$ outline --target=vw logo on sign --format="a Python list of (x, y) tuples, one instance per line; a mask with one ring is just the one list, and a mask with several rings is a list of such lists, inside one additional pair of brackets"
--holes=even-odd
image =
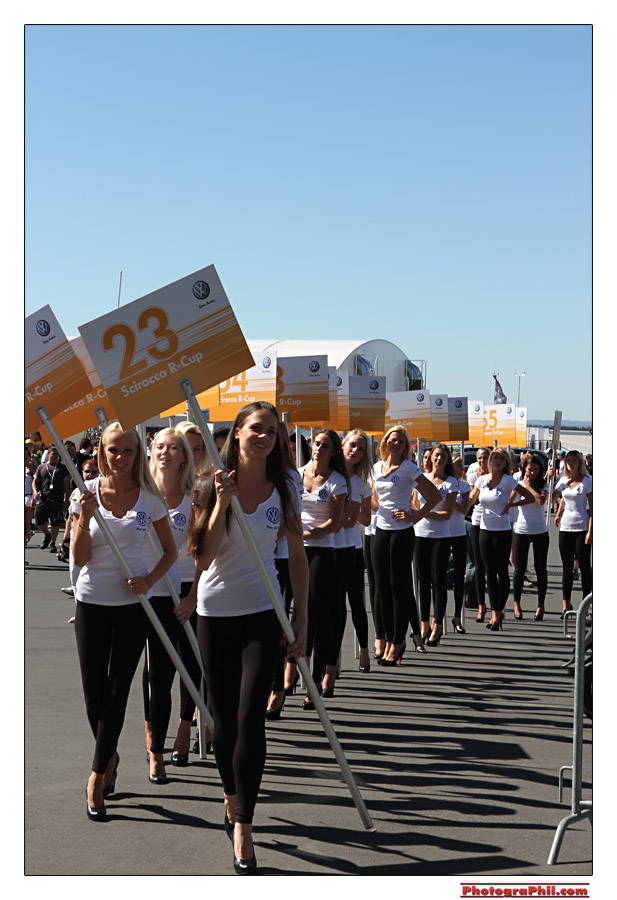
[(439, 407), (443, 405), (443, 401), (442, 398), (436, 398), (435, 400), (435, 404), (438, 408)]
[(271, 364), (271, 358), (267, 356), (263, 358), (262, 364), (265, 369), (269, 368)]
[(522, 410), (519, 411), (519, 416), (520, 418), (524, 418), (524, 411)]
[(377, 390), (379, 387), (379, 382), (376, 380), (372, 380), (369, 384), (369, 389), (373, 391)]
[(46, 320), (42, 319), (36, 322), (36, 328), (37, 331), (40, 336), (45, 337), (50, 333), (51, 329), (50, 324)]
[(424, 394), (420, 393), (418, 393), (416, 398), (418, 402), (423, 402), (424, 400)]
[(480, 410), (480, 404), (477, 404), (477, 402), (474, 406), (474, 412), (478, 413)]
[(455, 408), (458, 409), (462, 408), (462, 401), (460, 400), (456, 400), (455, 403)]
[(197, 281), (193, 286), (192, 291), (195, 298), (199, 300), (205, 300), (208, 296), (210, 292), (209, 285), (204, 281)]
[(144, 527), (148, 524), (148, 517), (146, 513), (142, 511), (137, 511), (137, 521), (139, 526)]
[(314, 360), (309, 363), (309, 369), (312, 373), (316, 373), (320, 370), (320, 365), (318, 361)]
[(328, 499), (329, 495), (329, 492), (327, 488), (323, 487), (322, 487), (318, 493), (318, 497), (320, 500), (324, 500)]
[(509, 416), (512, 412), (512, 407), (508, 405), (506, 411)]
[(337, 387), (340, 387), (342, 383), (342, 379), (340, 375), (338, 375), (337, 378)]
[(278, 525), (279, 521), (279, 509), (275, 507), (271, 507), (266, 511), (266, 515), (269, 522), (274, 525)]
[(176, 513), (173, 517), (174, 524), (181, 529), (186, 523), (186, 516), (181, 513)]

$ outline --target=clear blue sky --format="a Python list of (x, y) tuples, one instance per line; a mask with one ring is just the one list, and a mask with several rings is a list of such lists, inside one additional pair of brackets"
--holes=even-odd
[[(560, 408), (566, 419), (591, 419), (591, 27), (583, 25), (438, 26), (27, 26), (26, 31), (26, 315), (49, 303), (69, 336), (79, 325), (116, 307), (119, 275), (123, 270), (122, 301), (127, 302), (214, 262), (246, 338), (383, 339), (395, 342), (413, 359), (428, 360), (428, 389), (492, 402), (494, 369), (509, 399), (515, 401), (521, 371), (521, 401), (532, 419), (549, 419)], [(575, 323), (565, 359), (560, 324)]]

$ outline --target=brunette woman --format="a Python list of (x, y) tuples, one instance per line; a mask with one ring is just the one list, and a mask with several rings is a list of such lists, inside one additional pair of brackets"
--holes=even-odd
[(545, 506), (547, 499), (547, 490), (541, 458), (529, 452), (522, 457), (522, 469), (520, 483), (533, 495), (534, 503), (526, 505), (515, 504), (512, 508), (518, 511), (514, 526), (512, 542), (512, 558), (514, 566), (513, 585), (514, 607), (514, 617), (519, 620), (523, 618), (521, 602), (530, 544), (533, 546), (538, 598), (535, 620), (542, 621), (544, 614), (544, 606), (548, 583), (547, 574), (547, 561), (549, 545), (549, 538), (545, 514)]
[[(417, 574), (420, 594), (421, 636), (427, 646), (435, 646), (439, 643), (443, 630), (443, 620), (447, 603), (447, 569), (450, 550), (450, 539), (449, 520), (454, 510), (458, 488), (458, 483), (453, 474), (451, 454), (448, 447), (441, 442), (430, 449), (430, 470), (425, 472), (425, 477), (439, 491), (440, 501), (415, 526), (414, 562)], [(412, 495), (412, 506), (421, 511), (425, 504), (424, 499), (415, 489)], [(434, 614), (429, 636), (429, 620), (432, 593)]]
[[(485, 583), (485, 569), (481, 554), (479, 541), (482, 518), (482, 506), (476, 499), (472, 501), (470, 492), (469, 506), (472, 507), (471, 522), (469, 530), (471, 557), (474, 565), (474, 581), (478, 605), (477, 622), (483, 622), (486, 614), (485, 594), (486, 590)], [(476, 463), (469, 467), (467, 474), (467, 481), (472, 489), (478, 478), (489, 473), (488, 463), (491, 450), (487, 447), (480, 447), (476, 452)]]
[[(338, 650), (336, 643), (338, 634), (335, 601), (336, 562), (333, 534), (341, 528), (348, 489), (345, 460), (338, 434), (329, 428), (315, 434), (312, 444), (312, 460), (300, 470), (303, 482), (302, 505), (302, 521), (303, 535), (309, 567), (309, 602), (307, 656), (313, 652), (313, 678), (325, 697), (333, 696)], [(307, 695), (302, 708), (310, 710), (315, 707)]]
[(308, 570), (303, 546), (297, 494), (288, 477), (288, 463), (279, 439), (279, 422), (276, 408), (267, 402), (253, 402), (242, 408), (235, 419), (221, 454), (224, 467), (198, 479), (193, 494), (193, 510), (188, 545), (202, 573), (198, 588), (198, 635), (214, 724), (212, 747), (223, 785), (225, 804), (224, 826), (234, 846), (234, 872), (254, 875), (257, 866), (252, 841), (252, 822), (266, 755), (265, 722), (264, 713), (282, 633), (270, 596), (259, 574), (231, 506), (232, 497), (236, 496), (249, 524), (274, 590), (279, 593), (275, 564), (275, 549), (278, 538), (287, 536), (289, 555), (289, 572), (294, 592), (294, 642), (288, 649), (293, 656), (305, 653)]
[[(147, 618), (137, 595), (150, 596), (152, 588), (170, 568), (177, 555), (166, 506), (148, 471), (146, 456), (135, 430), (124, 431), (118, 423), (112, 423), (103, 432), (98, 452), (99, 477), (86, 483), (87, 490), (80, 498), (80, 513), (74, 515), (73, 553), (75, 564), (81, 567), (76, 585), (75, 631), (88, 719), (95, 738), (95, 751), (91, 774), (86, 788), (88, 817), (96, 822), (107, 819), (104, 798), (114, 793), (119, 760), (117, 745), (123, 723), (130, 686), (146, 640)], [(133, 578), (127, 579), (93, 516), (97, 508), (110, 529), (133, 572)], [(151, 569), (145, 562), (146, 531), (151, 521), (161, 546), (163, 555)]]
[[(191, 491), (195, 480), (192, 455), (189, 445), (182, 432), (172, 428), (166, 428), (156, 434), (151, 445), (150, 470), (155, 483), (168, 506), (174, 542), (179, 553), (177, 561), (168, 573), (174, 588), (180, 598), (186, 598), (185, 606), (192, 618), (192, 628), (196, 626), (195, 610), (197, 599), (194, 561), (181, 550), (187, 535), (191, 509)], [(148, 627), (143, 683), (146, 741), (149, 766), (149, 780), (156, 784), (167, 783), (163, 755), (172, 706), (171, 690), (176, 669), (151, 623)], [(194, 684), (199, 688), (201, 669), (176, 613), (176, 608), (165, 579), (153, 586), (152, 605), (165, 631), (176, 649)], [(191, 725), (195, 704), (186, 688), (181, 697), (180, 720), (172, 760), (173, 765), (183, 766), (188, 763)], [(158, 557), (151, 546), (146, 546), (146, 562), (153, 565)]]
[(578, 560), (581, 580), (583, 599), (592, 591), (591, 553), (592, 541), (592, 477), (588, 474), (583, 454), (572, 450), (566, 453), (564, 474), (559, 480), (555, 488), (555, 492), (559, 505), (554, 521), (559, 530), (559, 549), (562, 562), (562, 586), (563, 606), (561, 617), (572, 608), (571, 598), (573, 582), (574, 556)]
[[(375, 533), (372, 542), (372, 559), (376, 583), (375, 600), (385, 631), (384, 655), (380, 662), (382, 666), (393, 666), (401, 659), (405, 649), (405, 635), (407, 624), (410, 620), (416, 648), (424, 650), (420, 633), (420, 626), (411, 577), (411, 563), (414, 541), (413, 525), (426, 515), (441, 499), (439, 492), (427, 479), (411, 459), (411, 444), (408, 433), (403, 426), (395, 425), (384, 434), (378, 446), (379, 461), (374, 466), (372, 475), (373, 485), (372, 507), (376, 510)], [(422, 512), (411, 508), (411, 492), (415, 487), (426, 501)]]
[(465, 575), (467, 556), (467, 535), (465, 517), (469, 504), (470, 485), (464, 478), (464, 466), (462, 457), (456, 457), (452, 462), (453, 473), (458, 485), (458, 491), (453, 512), (449, 521), (450, 549), (453, 562), (454, 590), (454, 614), (452, 622), (455, 633), (465, 633), (461, 617), (464, 599)]
[(480, 528), (480, 551), (486, 572), (489, 596), (491, 604), (491, 622), (486, 626), (495, 632), (502, 627), (503, 613), (509, 594), (510, 587), (509, 558), (512, 540), (512, 532), (509, 511), (513, 503), (510, 499), (513, 492), (520, 494), (524, 500), (518, 506), (535, 502), (533, 496), (521, 483), (517, 483), (510, 473), (511, 461), (507, 449), (496, 447), (489, 456), (489, 474), (480, 476), (472, 489), (470, 496), (470, 504), (479, 501), (482, 505), (483, 512)]

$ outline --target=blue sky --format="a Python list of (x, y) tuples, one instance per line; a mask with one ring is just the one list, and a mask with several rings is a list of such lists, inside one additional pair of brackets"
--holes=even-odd
[[(383, 339), (395, 342), (413, 359), (427, 359), (429, 390), (491, 401), (494, 369), (510, 400), (515, 400), (521, 371), (521, 401), (532, 419), (548, 419), (560, 408), (566, 419), (591, 419), (591, 27), (586, 25), (416, 26), (30, 26), (26, 28), (26, 315), (49, 303), (69, 336), (77, 333), (77, 326), (116, 307), (120, 269), (124, 303), (214, 262), (246, 338)], [(564, 343), (555, 330), (564, 322), (576, 322), (567, 354), (576, 377), (555, 377), (564, 367)]]

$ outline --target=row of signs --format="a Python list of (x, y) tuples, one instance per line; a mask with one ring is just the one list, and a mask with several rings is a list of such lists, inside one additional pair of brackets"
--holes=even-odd
[(210, 266), (79, 327), (81, 337), (68, 340), (49, 305), (25, 319), (26, 364), (26, 432), (42, 429), (36, 409), (43, 404), (60, 434), (72, 435), (98, 424), (100, 410), (108, 420), (117, 418), (126, 429), (159, 414), (164, 417), (184, 414), (186, 407), (178, 384), (188, 378), (202, 409), (208, 409), (210, 421), (231, 421), (245, 403), (265, 399), (289, 414), (290, 425), (328, 427), (341, 431), (358, 427), (378, 435), (395, 424), (402, 424), (414, 439), (454, 441), (468, 440), (475, 443), (526, 444), (526, 410), (508, 405), (485, 407), (483, 403), (426, 391), (386, 393), (385, 377), (351, 376), (329, 365), (327, 356), (284, 357), (263, 354), (256, 363), (244, 338), (214, 266)]

